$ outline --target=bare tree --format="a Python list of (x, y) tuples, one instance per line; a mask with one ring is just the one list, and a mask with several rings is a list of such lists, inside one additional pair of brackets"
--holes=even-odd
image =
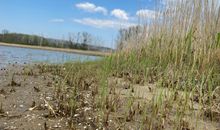
[(5, 29), (4, 29), (3, 28), (2, 33), (4, 35), (9, 33), (9, 31)]

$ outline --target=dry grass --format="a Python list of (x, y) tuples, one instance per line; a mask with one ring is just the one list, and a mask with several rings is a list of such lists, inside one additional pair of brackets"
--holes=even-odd
[[(219, 20), (220, 10), (216, 0), (183, 0), (168, 5), (167, 10), (160, 10), (156, 17), (151, 22), (139, 27), (138, 35), (130, 33), (128, 38), (119, 45), (119, 51), (113, 55), (97, 62), (75, 63), (66, 64), (60, 69), (53, 70), (58, 75), (64, 78), (57, 87), (58, 97), (61, 100), (62, 112), (71, 117), (70, 125), (74, 128), (76, 118), (74, 116), (79, 108), (84, 108), (86, 99), (84, 94), (91, 91), (90, 104), (92, 107), (93, 123), (93, 128), (106, 129), (143, 129), (149, 130), (172, 129), (180, 130), (207, 129), (219, 129), (220, 113), (220, 101), (218, 97), (220, 96), (220, 49), (220, 22)], [(64, 92), (69, 89), (71, 93), (71, 98), (63, 99), (60, 93)], [(81, 122), (85, 121), (88, 114), (80, 112)], [(147, 88), (142, 91), (147, 98), (138, 95), (136, 91), (141, 91), (143, 87)], [(108, 80), (111, 78), (116, 79), (121, 79), (114, 81)], [(64, 88), (67, 83), (71, 88)], [(121, 83), (122, 79), (126, 83)]]
[[(216, 100), (216, 96), (220, 94), (220, 93), (215, 91), (220, 86), (220, 82), (219, 41), (220, 23), (219, 19), (220, 13), (220, 9), (217, 0), (191, 0), (193, 1), (184, 0), (182, 1), (174, 2), (168, 4), (167, 10), (159, 10), (160, 13), (151, 22), (137, 28), (129, 28), (135, 32), (132, 36), (131, 30), (128, 34), (124, 33), (128, 38), (121, 40), (127, 40), (120, 42), (119, 46), (121, 50), (115, 55), (108, 59), (109, 69), (112, 73), (118, 77), (123, 77), (131, 80), (132, 83), (141, 83), (145, 82), (157, 84), (158, 87), (169, 88), (173, 96), (164, 101), (168, 95), (163, 92), (153, 98), (153, 105), (151, 106), (152, 112), (145, 112), (151, 115), (149, 120), (147, 129), (163, 129), (165, 126), (156, 126), (163, 123), (161, 122), (156, 122), (162, 120), (169, 123), (168, 118), (158, 117), (161, 113), (171, 113), (166, 116), (170, 118), (177, 117), (173, 122), (175, 129), (187, 129), (189, 120), (186, 120), (187, 112), (194, 113), (188, 105), (192, 106), (196, 104), (200, 106), (198, 111), (201, 116), (197, 116), (198, 120), (208, 118), (214, 121), (213, 119), (219, 119), (220, 107), (219, 109), (220, 102)], [(175, 99), (175, 94), (179, 91), (183, 91), (184, 95), (180, 100)], [(177, 104), (177, 107), (166, 107), (170, 104)], [(174, 115), (173, 108), (176, 111)]]

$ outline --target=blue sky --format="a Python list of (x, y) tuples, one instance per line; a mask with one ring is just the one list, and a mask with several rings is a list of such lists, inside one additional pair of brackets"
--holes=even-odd
[(155, 12), (154, 13), (155, 0), (0, 0), (0, 30), (7, 29), (11, 32), (15, 32), (33, 34), (43, 35), (47, 37), (62, 39), (68, 38), (68, 33), (81, 32), (85, 31), (91, 33), (91, 34), (100, 38), (104, 40), (103, 46), (114, 47), (113, 43), (115, 38), (116, 38), (118, 29), (136, 25), (138, 20), (137, 16), (142, 15), (151, 18), (154, 16)]

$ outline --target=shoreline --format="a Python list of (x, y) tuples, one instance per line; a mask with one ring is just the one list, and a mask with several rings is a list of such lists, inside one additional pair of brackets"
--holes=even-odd
[[(72, 128), (79, 129), (83, 129), (86, 127), (90, 129), (106, 128), (102, 124), (106, 114), (104, 116), (100, 116), (101, 108), (96, 105), (99, 101), (105, 101), (105, 98), (101, 99), (95, 98), (99, 95), (98, 91), (99, 84), (100, 76), (96, 77), (99, 72), (97, 72), (97, 67), (90, 64), (77, 64), (75, 67), (71, 66), (32, 65), (28, 64), (24, 66), (20, 65), (10, 65), (5, 69), (0, 71), (0, 103), (2, 103), (2, 107), (0, 109), (0, 129), (16, 128), (17, 129), (32, 129), (30, 128), (43, 129), (47, 128), (50, 129), (59, 129), (67, 130)], [(115, 106), (117, 109), (109, 114), (109, 122), (113, 122), (107, 126), (110, 129), (115, 129), (123, 123), (118, 123), (118, 119), (125, 119), (127, 124), (125, 128), (127, 129), (131, 128), (138, 129), (141, 124), (139, 123), (143, 116), (143, 111), (147, 108), (143, 105), (152, 106), (152, 100), (156, 96), (163, 92), (172, 93), (175, 92), (167, 88), (157, 88), (155, 84), (138, 84), (129, 82), (125, 77), (116, 77), (108, 76), (106, 80), (110, 89), (105, 91), (110, 95), (106, 96), (112, 99), (115, 104), (111, 106), (109, 105), (112, 101), (104, 104), (111, 107), (107, 109), (113, 109)], [(210, 130), (216, 130), (219, 128), (218, 119), (218, 115), (215, 115), (216, 119), (210, 122), (209, 120), (205, 121), (203, 119), (193, 116), (199, 111), (200, 104), (193, 100), (193, 105), (189, 112), (193, 115), (190, 121), (186, 117), (187, 128), (191, 129), (192, 128), (196, 130), (205, 129), (207, 125)], [(77, 95), (79, 98), (73, 100), (75, 105), (73, 117), (70, 113), (70, 95), (73, 95), (73, 91), (70, 91), (77, 82)], [(185, 93), (184, 91), (178, 90), (177, 95), (181, 98), (177, 98), (179, 101)], [(171, 112), (168, 113), (169, 119), (175, 118), (171, 115), (173, 111), (177, 109), (175, 106)], [(131, 112), (135, 114), (134, 117), (128, 118), (127, 112)], [(132, 102), (132, 106), (128, 110), (126, 105), (130, 102)], [(170, 129), (176, 126), (171, 125), (166, 122)], [(74, 68), (80, 65), (84, 65), (74, 70), (70, 68)], [(198, 126), (195, 127), (194, 122), (198, 122)], [(152, 113), (147, 111), (146, 115), (150, 115)], [(82, 78), (79, 74), (85, 75)], [(175, 101), (173, 105), (177, 105)], [(66, 73), (69, 75), (65, 77)], [(136, 119), (138, 123), (134, 122)], [(131, 100), (131, 93), (132, 95), (132, 101)], [(128, 121), (132, 119), (134, 121)], [(75, 76), (78, 78), (73, 78)], [(116, 117), (115, 115), (120, 115)]]
[(55, 51), (64, 52), (68, 53), (72, 53), (86, 55), (95, 56), (99, 56), (103, 57), (111, 55), (111, 53), (104, 52), (94, 51), (82, 50), (72, 49), (60, 48), (48, 47), (40, 46), (24, 45), (10, 43), (6, 43), (0, 42), (0, 46), (16, 47), (20, 48), (24, 48), (35, 49), (40, 50)]

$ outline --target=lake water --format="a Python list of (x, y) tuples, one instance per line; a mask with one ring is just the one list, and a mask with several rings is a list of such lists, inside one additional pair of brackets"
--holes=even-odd
[(72, 61), (78, 61), (95, 60), (99, 58), (100, 57), (93, 56), (89, 56), (71, 53), (59, 52), (43, 50), (32, 49), (22, 48), (12, 47), (0, 46), (0, 67), (4, 67), (8, 65), (9, 63), (12, 64), (16, 63), (20, 64), (29, 63), (47, 63), (58, 64), (67, 62)]

